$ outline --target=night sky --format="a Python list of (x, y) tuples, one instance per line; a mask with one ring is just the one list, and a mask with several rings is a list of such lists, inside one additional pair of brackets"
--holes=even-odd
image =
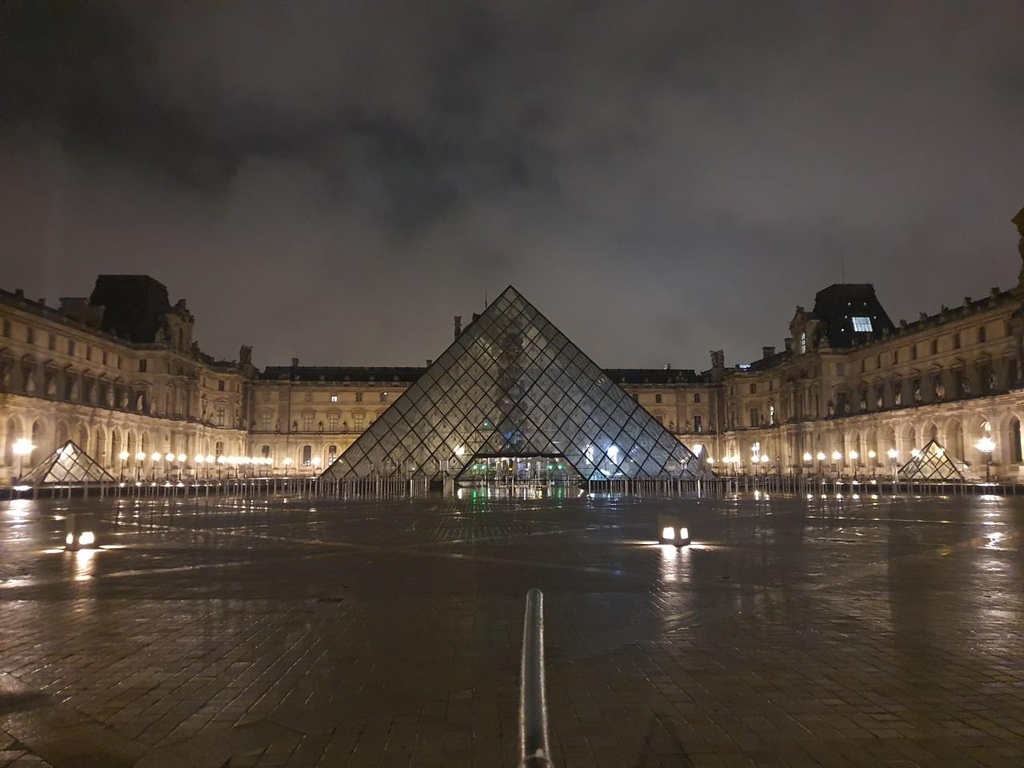
[(98, 273), (149, 273), (189, 303), (203, 350), (231, 359), (241, 344), (252, 344), (255, 364), (418, 365), (435, 356), (451, 341), (453, 315), (470, 316), (511, 282), (601, 366), (709, 367), (709, 349), (724, 349), (728, 365), (759, 357), (762, 344), (780, 347), (797, 304), (811, 308), (816, 291), (836, 281), (873, 282), (894, 321), (1014, 285), (1020, 264), (1011, 218), (1024, 204), (1024, 3), (1019, 2), (606, 2), (340, 2), (49, 3), (33, 1), (0, 3), (0, 286), (49, 300), (89, 294)]

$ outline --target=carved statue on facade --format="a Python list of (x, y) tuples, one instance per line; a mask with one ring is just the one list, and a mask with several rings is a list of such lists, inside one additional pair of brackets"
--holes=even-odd
[(894, 395), (894, 403), (896, 407), (900, 407), (902, 403), (902, 391), (896, 391)]
[(938, 400), (944, 399), (946, 393), (944, 385), (938, 382), (935, 387), (935, 395)]

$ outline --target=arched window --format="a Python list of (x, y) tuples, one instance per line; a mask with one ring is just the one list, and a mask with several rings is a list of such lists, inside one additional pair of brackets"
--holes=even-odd
[(311, 465), (312, 459), (312, 449), (311, 445), (304, 445), (302, 449), (302, 466), (307, 467)]
[(264, 458), (270, 458), (270, 450), (271, 450), (269, 445), (263, 445), (261, 448), (261, 456)]
[(1012, 460), (1015, 464), (1024, 462), (1024, 457), (1022, 457), (1021, 432), (1021, 423), (1019, 419), (1013, 418), (1011, 425), (1011, 442)]

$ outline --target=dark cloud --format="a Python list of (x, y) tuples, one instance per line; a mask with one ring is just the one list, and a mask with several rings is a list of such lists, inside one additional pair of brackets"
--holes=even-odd
[(0, 12), (0, 226), (2, 284), (44, 296), (87, 294), (97, 272), (147, 272), (190, 301), (204, 347), (220, 356), (253, 342), (258, 362), (414, 363), (437, 354), (450, 338), (451, 314), (467, 315), (512, 282), (602, 364), (705, 366), (707, 349), (724, 347), (731, 362), (755, 357), (761, 345), (780, 344), (795, 304), (811, 305), (815, 291), (840, 279), (874, 282), (894, 320), (1012, 283), (1018, 270), (1010, 218), (1023, 203), (1024, 9), (1019, 3), (480, 3), (326, 2), (5, 4)]

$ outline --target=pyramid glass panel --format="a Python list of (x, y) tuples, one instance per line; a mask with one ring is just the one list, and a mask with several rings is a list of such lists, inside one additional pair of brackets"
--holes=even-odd
[(922, 449), (920, 453), (905, 464), (899, 471), (900, 478), (910, 480), (932, 481), (953, 480), (963, 480), (963, 476), (940, 444), (932, 440)]
[(114, 477), (103, 468), (74, 442), (69, 440), (25, 476), (25, 482), (40, 485), (56, 485), (95, 482), (114, 482)]
[(451, 474), (495, 472), (494, 457), (558, 457), (557, 467), (566, 462), (584, 479), (655, 477), (695, 477), (699, 466), (696, 456), (640, 407), (594, 363), (511, 286), (465, 329), (426, 372), (323, 473), (324, 478), (345, 479), (409, 472), (434, 476), (443, 464)]

